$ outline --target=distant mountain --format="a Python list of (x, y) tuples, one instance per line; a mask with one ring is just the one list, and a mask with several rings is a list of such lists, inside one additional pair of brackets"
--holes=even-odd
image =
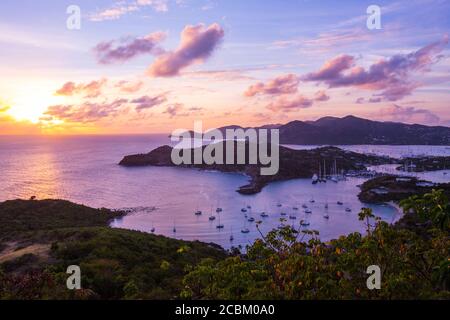
[[(331, 117), (325, 117), (315, 121), (293, 121), (283, 125), (271, 125), (270, 128), (277, 127), (280, 131), (280, 143), (285, 144), (324, 145), (353, 145), (357, 144), (390, 145), (450, 145), (450, 128), (441, 126), (429, 126), (414, 124), (406, 124), (402, 123), (373, 121), (353, 116), (347, 116), (343, 118)], [(230, 126), (226, 128), (234, 128), (239, 126)], [(268, 126), (263, 126), (259, 128), (267, 128)]]

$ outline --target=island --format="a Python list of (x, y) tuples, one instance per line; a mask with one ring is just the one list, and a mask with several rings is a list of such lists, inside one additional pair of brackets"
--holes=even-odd
[[(249, 184), (240, 187), (237, 191), (241, 194), (248, 195), (258, 193), (268, 184), (272, 182), (301, 178), (311, 178), (315, 174), (321, 172), (321, 176), (340, 175), (351, 172), (359, 172), (366, 171), (368, 166), (396, 163), (398, 160), (389, 157), (363, 154), (344, 150), (336, 147), (329, 146), (308, 150), (296, 150), (283, 146), (279, 146), (279, 171), (274, 175), (261, 175), (260, 168), (265, 166), (260, 163), (243, 165), (237, 164), (213, 164), (211, 165), (203, 163), (199, 164), (183, 164), (178, 166), (185, 168), (194, 168), (204, 170), (215, 170), (223, 172), (235, 172), (244, 174), (249, 177)], [(148, 153), (131, 155), (126, 156), (120, 161), (119, 165), (127, 167), (156, 166), (163, 166), (172, 167), (177, 166), (172, 162), (171, 155), (173, 148), (166, 145), (155, 149)], [(246, 148), (245, 163), (249, 163), (249, 158), (250, 142), (246, 142)], [(223, 150), (223, 152), (226, 156), (226, 143), (222, 142), (218, 142)], [(180, 152), (194, 153), (197, 149), (184, 149)]]

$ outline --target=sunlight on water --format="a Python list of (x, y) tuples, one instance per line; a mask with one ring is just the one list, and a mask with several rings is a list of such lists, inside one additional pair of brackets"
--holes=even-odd
[[(358, 219), (358, 212), (364, 205), (357, 199), (358, 187), (364, 180), (359, 178), (351, 178), (344, 182), (312, 185), (308, 178), (275, 183), (268, 186), (259, 194), (252, 196), (241, 196), (234, 190), (247, 182), (247, 177), (239, 174), (228, 174), (216, 172), (202, 172), (190, 169), (150, 167), (140, 168), (125, 168), (117, 165), (124, 155), (147, 152), (159, 146), (170, 142), (166, 135), (145, 136), (60, 137), (0, 137), (0, 166), (2, 170), (0, 189), (0, 201), (35, 196), (39, 198), (62, 198), (94, 207), (123, 208), (137, 208), (126, 217), (114, 222), (113, 226), (150, 232), (155, 227), (155, 233), (188, 240), (198, 240), (216, 243), (226, 247), (248, 244), (260, 236), (255, 227), (255, 222), (247, 222), (250, 217), (263, 221), (261, 229), (264, 233), (280, 225), (279, 218), (287, 218), (286, 224), (298, 226), (302, 218), (310, 223), (308, 228), (320, 231), (321, 238), (325, 240), (356, 231), (363, 232), (363, 226)], [(386, 221), (393, 222), (400, 216), (395, 208), (387, 205), (373, 205), (374, 212)], [(403, 153), (404, 147), (367, 146), (367, 151), (371, 152), (378, 147), (392, 155)], [(428, 147), (413, 148), (419, 152), (450, 153), (447, 147)], [(221, 207), (220, 223), (224, 225), (223, 230), (218, 230), (219, 216), (216, 212), (216, 207)], [(303, 204), (307, 205), (313, 213), (305, 214)], [(208, 219), (212, 212), (217, 218), (212, 222)], [(241, 209), (248, 206), (246, 219)], [(200, 209), (204, 215), (196, 216), (194, 212)], [(246, 234), (241, 233), (242, 228), (248, 228), (250, 232)], [(270, 216), (264, 218), (259, 215), (264, 211)], [(364, 146), (353, 146), (360, 152)], [(336, 201), (342, 201), (344, 205), (338, 205)], [(323, 217), (327, 211), (329, 219)], [(235, 241), (230, 242), (231, 233)], [(328, 211), (324, 208), (328, 202)], [(276, 207), (279, 202), (283, 207)], [(297, 219), (289, 219), (291, 215)], [(172, 232), (175, 225), (176, 233)], [(346, 208), (352, 209), (347, 213)]]

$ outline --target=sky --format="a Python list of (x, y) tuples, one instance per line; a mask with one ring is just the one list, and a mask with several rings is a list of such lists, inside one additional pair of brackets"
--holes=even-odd
[[(204, 129), (233, 125), (250, 126), (284, 123), (294, 120), (313, 120), (326, 116), (342, 117), (350, 114), (375, 120), (450, 126), (450, 57), (449, 52), (450, 0), (400, 0), (396, 1), (362, 0), (331, 1), (325, 0), (118, 0), (40, 0), (1, 0), (0, 8), (0, 134), (120, 134), (169, 133), (176, 129), (191, 129), (195, 121), (203, 121)], [(380, 28), (368, 28), (368, 22), (379, 21), (369, 9), (372, 4), (380, 9)]]

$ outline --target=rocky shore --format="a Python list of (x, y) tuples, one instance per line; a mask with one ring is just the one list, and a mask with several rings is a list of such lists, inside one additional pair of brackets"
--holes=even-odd
[(450, 196), (450, 183), (434, 183), (417, 179), (413, 177), (403, 177), (391, 175), (387, 175), (374, 178), (365, 182), (361, 186), (361, 191), (358, 196), (362, 202), (371, 203), (382, 203), (392, 201), (400, 201), (414, 195), (422, 195), (430, 192), (434, 189), (443, 189), (447, 196)]

